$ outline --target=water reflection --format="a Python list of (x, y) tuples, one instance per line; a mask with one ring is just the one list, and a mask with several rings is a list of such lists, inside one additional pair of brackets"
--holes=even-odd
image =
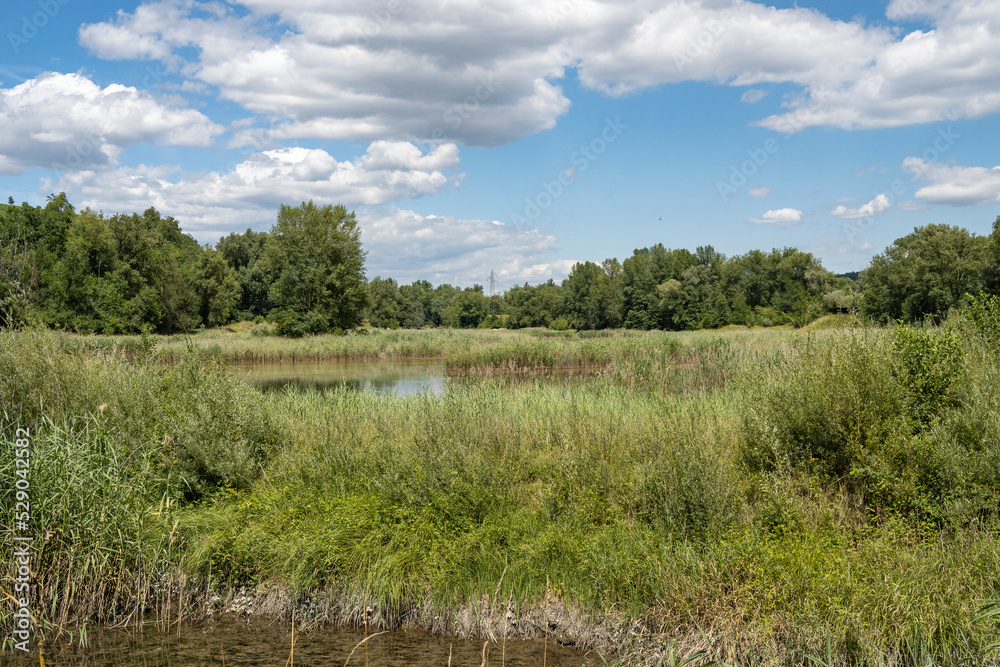
[(323, 390), (345, 387), (382, 395), (387, 394), (403, 396), (428, 392), (439, 397), (443, 395), (447, 381), (444, 362), (439, 360), (423, 360), (405, 359), (390, 361), (368, 362), (343, 362), (269, 363), (236, 365), (232, 367), (233, 373), (252, 382), (265, 389), (279, 389), (287, 387)]
[[(287, 623), (261, 620), (218, 619), (163, 633), (149, 625), (139, 632), (111, 629), (91, 630), (91, 645), (86, 649), (67, 645), (45, 647), (45, 665), (89, 667), (189, 667), (210, 665), (273, 666), (288, 665), (291, 651), (290, 627)], [(376, 667), (405, 665), (419, 667), (479, 667), (483, 660), (483, 641), (447, 638), (416, 631), (393, 631), (374, 637), (350, 654), (365, 636), (362, 630), (329, 627), (295, 635), (294, 665), (304, 666), (344, 665), (350, 655), (350, 665)], [(548, 642), (507, 639), (504, 648), (498, 642), (488, 645), (487, 664), (501, 665), (501, 656), (509, 667), (533, 667), (537, 666), (576, 667), (587, 662), (582, 653)], [(40, 664), (36, 650), (21, 659), (0, 653), (0, 665)]]

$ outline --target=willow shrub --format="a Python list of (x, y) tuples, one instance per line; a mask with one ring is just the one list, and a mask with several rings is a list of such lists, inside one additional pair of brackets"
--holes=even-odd
[(746, 413), (739, 456), (750, 472), (804, 474), (844, 487), (874, 512), (892, 511), (943, 524), (960, 524), (997, 511), (1000, 454), (995, 367), (986, 361), (969, 368), (954, 328), (918, 329), (902, 326), (890, 331), (867, 330), (850, 334), (793, 354), (785, 365), (770, 370), (767, 377), (751, 377), (754, 405)]

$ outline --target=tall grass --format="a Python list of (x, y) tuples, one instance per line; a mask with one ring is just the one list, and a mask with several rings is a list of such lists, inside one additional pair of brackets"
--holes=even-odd
[[(489, 636), (513, 627), (523, 635), (549, 627), (638, 664), (652, 664), (678, 648), (734, 664), (988, 664), (989, 628), (974, 619), (983, 599), (999, 598), (1000, 364), (994, 349), (971, 328), (958, 354), (950, 329), (751, 331), (540, 337), (530, 332), (419, 332), (273, 342), (226, 337), (158, 342), (159, 353), (179, 363), (164, 367), (146, 342), (88, 347), (49, 333), (0, 334), (0, 390), (5, 400), (4, 431), (28, 424), (36, 431), (37, 534), (51, 533), (40, 569), (46, 616), (55, 620), (124, 619), (163, 603), (176, 576), (220, 592), (281, 590), (297, 601), (324, 593), (341, 619), (390, 626), (410, 621), (447, 632), (459, 627)], [(235, 361), (252, 348), (263, 354), (404, 355), (432, 351), (469, 375), (443, 395), (380, 396), (347, 390), (260, 393), (229, 378), (210, 352)], [(568, 386), (551, 387), (521, 370), (592, 364), (601, 368)], [(9, 505), (10, 441), (4, 441), (0, 507)]]
[[(32, 555), (37, 587), (33, 604), (46, 622), (62, 625), (86, 619), (109, 620), (132, 619), (155, 606), (182, 548), (173, 515), (179, 505), (227, 487), (246, 488), (254, 481), (275, 438), (257, 392), (240, 383), (234, 383), (220, 367), (196, 362), (165, 369), (157, 366), (150, 357), (136, 360), (118, 348), (83, 356), (66, 350), (63, 337), (47, 332), (0, 333), (0, 394), (4, 408), (0, 418), (0, 504), (5, 514), (14, 510), (15, 429), (27, 429), (31, 435), (30, 477), (31, 529), (37, 551)], [(10, 621), (9, 599), (0, 608), (0, 625)], [(5, 558), (3, 571), (14, 563)]]

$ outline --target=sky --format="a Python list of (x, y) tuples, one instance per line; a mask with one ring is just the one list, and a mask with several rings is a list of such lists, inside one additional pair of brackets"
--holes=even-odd
[(343, 204), (356, 212), (367, 252), (367, 275), (462, 285), (487, 284), (493, 270), (497, 289), (566, 277), (576, 261), (623, 260), (641, 247), (695, 248), (708, 245), (727, 255), (791, 246), (813, 253), (834, 273), (860, 270), (895, 240), (928, 223), (959, 225), (979, 235), (989, 234), (1000, 209), (1000, 0), (809, 1), (766, 3), (725, 0), (251, 0), (236, 2), (93, 0), (6, 0), (0, 29), (0, 196), (42, 205), (49, 193), (65, 192), (78, 209), (130, 214), (153, 206), (202, 243), (213, 244), (227, 233), (271, 229), (280, 204)]

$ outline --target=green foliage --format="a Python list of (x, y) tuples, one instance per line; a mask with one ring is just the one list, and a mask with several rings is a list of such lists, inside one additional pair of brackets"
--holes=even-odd
[(273, 305), (268, 296), (270, 288), (273, 283), (274, 275), (266, 260), (265, 248), (270, 236), (265, 232), (256, 232), (248, 229), (244, 234), (232, 233), (221, 239), (216, 247), (228, 264), (236, 273), (240, 289), (239, 302), (236, 308), (244, 319), (262, 317), (270, 311)]
[(171, 367), (164, 372), (159, 397), (162, 404), (159, 428), (161, 441), (164, 445), (165, 464), (186, 497), (193, 499), (223, 488), (247, 488), (257, 477), (270, 450), (276, 443), (277, 436), (261, 402), (259, 393), (247, 384), (235, 381), (218, 362), (201, 363), (196, 358)]
[(831, 480), (853, 480), (852, 475), (886, 452), (894, 450), (899, 439), (906, 436), (910, 429), (904, 389), (894, 380), (894, 366), (884, 341), (875, 334), (848, 334), (833, 344), (809, 349), (792, 358), (786, 365), (760, 383), (754, 392), (759, 397), (747, 415), (744, 441), (741, 449), (744, 462), (751, 471), (772, 471), (786, 467), (815, 470)]
[(861, 311), (870, 318), (883, 322), (901, 319), (908, 322), (919, 322), (929, 317), (938, 322), (945, 317), (949, 310), (963, 306), (965, 295), (979, 293), (985, 286), (984, 280), (988, 269), (988, 238), (975, 236), (964, 229), (952, 226), (932, 224), (914, 229), (913, 233), (898, 239), (881, 254), (873, 258), (871, 266), (862, 272), (860, 280), (862, 286)]
[(369, 295), (364, 279), (364, 252), (361, 247), (360, 232), (355, 216), (341, 205), (318, 207), (311, 201), (296, 207), (282, 205), (265, 251), (268, 264), (276, 278), (270, 289), (270, 297), (279, 307), (303, 317), (312, 312), (321, 314), (326, 320), (325, 330), (335, 327), (347, 329), (358, 325), (368, 304)]
[(220, 326), (231, 321), (240, 298), (240, 286), (236, 273), (227, 263), (222, 254), (215, 250), (207, 249), (201, 254), (196, 271), (196, 286), (201, 300), (200, 315), (203, 322), (209, 326)]
[(989, 295), (983, 292), (972, 298), (969, 304), (960, 312), (972, 325), (975, 332), (982, 340), (988, 349), (994, 352), (1000, 351), (1000, 295)]
[(941, 330), (922, 329), (905, 326), (894, 328), (892, 351), (898, 363), (896, 367), (897, 382), (905, 389), (910, 405), (910, 413), (918, 422), (925, 424), (939, 416), (943, 410), (956, 404), (956, 383), (960, 381), (963, 368), (964, 354), (958, 333), (952, 328)]

